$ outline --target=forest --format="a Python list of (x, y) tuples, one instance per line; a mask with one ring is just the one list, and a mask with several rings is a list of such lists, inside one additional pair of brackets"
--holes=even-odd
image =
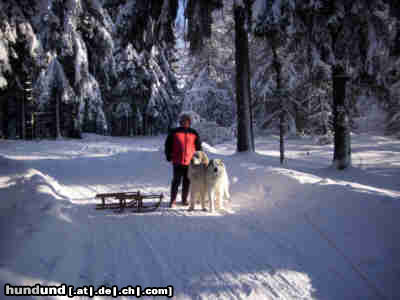
[(350, 132), (358, 129), (354, 119), (369, 113), (376, 106), (386, 114), (385, 126), (387, 134), (396, 134), (400, 126), (400, 20), (400, 2), (393, 0), (303, 0), (214, 0), (206, 1), (184, 0), (145, 1), (123, 0), (65, 0), (9, 1), (1, 0), (0, 6), (0, 136), (5, 139), (80, 138), (83, 132), (115, 136), (131, 136), (164, 134), (175, 125), (180, 111), (195, 112), (198, 128), (207, 136), (213, 133), (237, 139), (237, 151), (254, 150), (254, 136), (269, 130), (280, 134), (281, 162), (284, 161), (284, 139), (296, 135), (317, 135), (322, 143), (335, 143), (334, 159), (344, 168), (349, 164)]

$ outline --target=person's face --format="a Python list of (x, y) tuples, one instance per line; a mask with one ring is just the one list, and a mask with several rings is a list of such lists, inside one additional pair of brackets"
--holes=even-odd
[(189, 128), (190, 126), (190, 121), (187, 119), (185, 119), (181, 121), (181, 125), (185, 128)]

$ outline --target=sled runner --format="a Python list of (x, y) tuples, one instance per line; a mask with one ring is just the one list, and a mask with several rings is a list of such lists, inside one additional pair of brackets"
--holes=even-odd
[[(119, 209), (119, 211), (123, 211), (126, 208), (131, 208), (133, 212), (147, 212), (156, 210), (160, 205), (163, 198), (163, 194), (143, 194), (139, 191), (134, 192), (129, 192), (111, 193), (97, 194), (94, 198), (99, 198), (103, 201), (101, 203), (96, 205), (96, 209)], [(106, 203), (106, 199), (113, 199), (118, 200), (118, 202)], [(158, 201), (143, 201), (147, 199), (158, 199)]]

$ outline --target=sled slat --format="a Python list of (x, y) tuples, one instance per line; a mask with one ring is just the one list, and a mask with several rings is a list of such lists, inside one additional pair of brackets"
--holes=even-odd
[[(134, 192), (126, 192), (112, 193), (108, 193), (96, 194), (95, 198), (101, 198), (101, 203), (96, 205), (96, 209), (120, 209), (120, 213), (126, 208), (132, 208), (134, 212), (143, 212), (156, 210), (160, 205), (163, 198), (163, 194), (143, 194), (139, 191)], [(160, 199), (157, 203), (149, 205), (143, 205), (143, 199)], [(118, 202), (106, 203), (106, 199), (113, 199), (118, 200)]]

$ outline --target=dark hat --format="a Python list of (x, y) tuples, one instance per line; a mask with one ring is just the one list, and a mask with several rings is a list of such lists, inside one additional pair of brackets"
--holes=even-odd
[(191, 123), (192, 123), (192, 119), (190, 114), (184, 113), (180, 115), (179, 122), (181, 123), (186, 120), (187, 120)]

